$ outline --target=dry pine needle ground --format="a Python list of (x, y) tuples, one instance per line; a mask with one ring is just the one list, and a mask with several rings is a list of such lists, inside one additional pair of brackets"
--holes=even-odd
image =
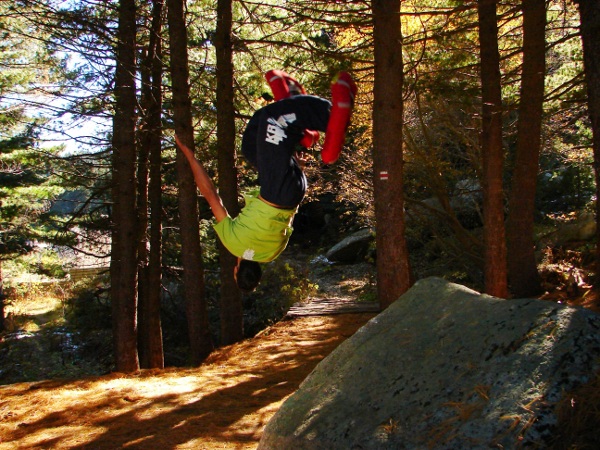
[(264, 427), (286, 397), (293, 393), (315, 365), (371, 318), (373, 314), (347, 314), (327, 317), (304, 317), (278, 323), (252, 339), (216, 351), (205, 364), (196, 369), (153, 371), (145, 371), (132, 375), (117, 374), (71, 381), (50, 381), (34, 383), (22, 383), (0, 387), (0, 450), (36, 449), (252, 449), (256, 448)]

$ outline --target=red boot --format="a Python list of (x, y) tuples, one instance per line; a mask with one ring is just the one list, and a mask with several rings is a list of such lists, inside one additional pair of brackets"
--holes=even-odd
[(331, 87), (332, 95), (332, 108), (326, 132), (325, 139), (321, 153), (322, 161), (326, 164), (331, 164), (338, 160), (344, 143), (346, 130), (349, 125), (355, 98), (357, 91), (357, 87), (350, 75), (346, 72), (340, 72), (333, 80)]
[(306, 94), (306, 92), (302, 85), (295, 79), (285, 72), (281, 70), (271, 70), (265, 73), (265, 77), (270, 86), (276, 101), (290, 97), (294, 95)]
[[(270, 86), (274, 96), (274, 100), (278, 101), (296, 95), (306, 94), (306, 92), (302, 85), (294, 78), (282, 70), (271, 70), (266, 72), (265, 77)], [(304, 135), (300, 142), (300, 145), (306, 148), (310, 148), (318, 142), (320, 135), (318, 131), (310, 130), (304, 130)]]

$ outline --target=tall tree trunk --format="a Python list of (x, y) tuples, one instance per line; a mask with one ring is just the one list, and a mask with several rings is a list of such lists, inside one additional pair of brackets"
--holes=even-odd
[(403, 79), (402, 44), (400, 14), (401, 0), (372, 0), (374, 26), (375, 76), (374, 87), (373, 132), (374, 195), (376, 226), (377, 275), (378, 295), (382, 310), (386, 308), (411, 287), (412, 279), (405, 237), (403, 177), (403, 99), (402, 95)]
[[(144, 168), (144, 173), (138, 176), (138, 181), (141, 185), (150, 176), (150, 180), (140, 192), (147, 192), (145, 206), (139, 205), (140, 217), (140, 231), (146, 238), (140, 241), (139, 257), (140, 261), (139, 281), (138, 285), (139, 301), (138, 316), (139, 320), (138, 347), (141, 366), (147, 368), (164, 368), (164, 359), (160, 316), (162, 244), (161, 133), (162, 82), (161, 39), (163, 0), (154, 0), (153, 6), (151, 32), (147, 54), (143, 66), (142, 103), (145, 115), (141, 136), (140, 162), (138, 173)], [(149, 243), (147, 236), (149, 224)], [(151, 218), (148, 225), (148, 213)]]
[(496, 0), (482, 0), (478, 1), (482, 96), (482, 124), (481, 143), (483, 174), (484, 240), (484, 256), (485, 288), (486, 293), (503, 298), (508, 296), (503, 190), (502, 181), (503, 177), (502, 118), (501, 81), (499, 63), (498, 36), (496, 13)]
[(139, 369), (137, 349), (137, 306), (136, 283), (137, 272), (136, 243), (137, 239), (136, 216), (136, 193), (135, 170), (136, 150), (135, 146), (136, 100), (135, 74), (136, 70), (135, 52), (136, 38), (136, 9), (135, 0), (121, 0), (119, 6), (119, 18), (117, 55), (115, 79), (115, 112), (113, 120), (112, 197), (113, 202), (112, 223), (111, 265), (110, 269), (113, 330), (116, 370), (124, 372), (135, 371)]
[[(181, 152), (177, 152), (176, 163), (179, 188), (179, 211), (181, 223), (182, 259), (184, 274), (184, 290), (192, 364), (199, 364), (212, 351), (213, 347), (208, 325), (208, 315), (206, 305), (203, 262), (199, 236), (199, 225), (196, 186), (191, 170), (185, 157)], [(184, 0), (168, 0), (168, 19), (171, 61), (170, 59), (173, 96), (173, 108), (175, 132), (186, 146), (194, 151), (194, 145), (189, 82), (189, 73), (187, 49), (187, 32), (184, 13)]]
[[(239, 212), (237, 185), (237, 177), (235, 143), (235, 122), (231, 28), (232, 28), (232, 0), (218, 0), (217, 7), (217, 21), (215, 41), (217, 68), (217, 134), (218, 168), (219, 175), (218, 184), (223, 201), (225, 206), (232, 216), (236, 216)], [(221, 344), (225, 345), (237, 342), (243, 339), (243, 312), (240, 292), (233, 277), (233, 269), (237, 262), (237, 258), (230, 254), (219, 241), (220, 267), (220, 278), (221, 282), (220, 297)]]
[[(162, 51), (162, 40), (158, 31), (155, 35), (156, 39), (156, 53), (152, 63), (152, 90), (153, 104), (149, 127), (151, 131), (149, 144), (150, 150), (150, 174), (149, 195), (150, 217), (150, 250), (148, 272), (148, 305), (147, 312), (149, 368), (164, 368), (164, 355), (160, 314), (162, 287), (162, 182), (161, 160), (162, 148), (162, 82), (163, 74)], [(155, 18), (162, 23), (164, 0), (155, 0), (156, 7)], [(163, 26), (156, 26), (157, 31)]]
[(588, 94), (588, 107), (593, 137), (594, 170), (596, 186), (596, 279), (594, 285), (595, 291), (600, 291), (600, 3), (596, 0), (576, 0), (579, 6), (580, 14), (580, 29), (583, 46), (584, 68)]
[(544, 93), (545, 61), (545, 36), (546, 14), (545, 0), (523, 0), (523, 63), (518, 121), (517, 145), (509, 206), (509, 215), (507, 223), (507, 258), (510, 289), (514, 297), (525, 297), (535, 295), (541, 291), (541, 284), (535, 256), (534, 231), (534, 223), (535, 201), (541, 142), (541, 133)]
[(150, 75), (148, 65), (148, 61), (150, 50), (144, 52), (141, 63), (142, 96), (141, 101), (142, 126), (140, 131), (137, 173), (137, 204), (138, 222), (137, 255), (138, 279), (137, 283), (138, 303), (138, 354), (141, 368), (148, 368), (147, 339), (148, 329), (147, 324), (148, 288), (148, 272), (149, 242), (147, 230), (148, 226), (148, 182), (149, 134), (148, 125), (149, 95)]
[(2, 264), (2, 260), (0, 258), (0, 332), (6, 331), (5, 330), (5, 300), (3, 280)]

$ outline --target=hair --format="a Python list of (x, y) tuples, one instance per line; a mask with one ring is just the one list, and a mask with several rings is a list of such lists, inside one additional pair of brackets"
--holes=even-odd
[(260, 264), (254, 261), (245, 260), (241, 259), (237, 273), (237, 285), (239, 289), (245, 292), (250, 292), (254, 291), (260, 282), (262, 274), (262, 270)]

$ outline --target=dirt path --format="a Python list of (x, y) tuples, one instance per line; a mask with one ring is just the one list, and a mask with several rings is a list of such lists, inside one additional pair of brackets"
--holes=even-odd
[(251, 339), (216, 351), (205, 364), (196, 369), (153, 371), (146, 371), (133, 375), (114, 374), (107, 376), (71, 381), (52, 381), (33, 383), (23, 383), (0, 387), (0, 450), (17, 449), (198, 449), (255, 449), (259, 441), (264, 427), (286, 397), (293, 393), (315, 365), (371, 318), (374, 312), (298, 317), (280, 322)]

